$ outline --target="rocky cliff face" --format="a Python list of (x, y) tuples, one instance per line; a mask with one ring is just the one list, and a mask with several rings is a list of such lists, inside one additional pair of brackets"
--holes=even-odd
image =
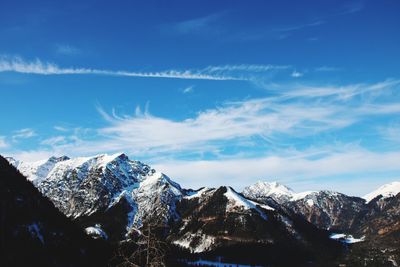
[(340, 193), (328, 191), (320, 191), (308, 194), (302, 198), (285, 203), (286, 207), (295, 213), (303, 216), (307, 220), (320, 228), (342, 232), (348, 232), (353, 226), (356, 218), (359, 213), (366, 209), (364, 200), (357, 197), (351, 197)]
[(272, 183), (260, 182), (246, 188), (242, 191), (245, 196), (267, 204), (278, 203), (280, 208), (290, 213), (293, 213), (301, 216), (311, 223), (322, 229), (334, 230), (344, 232), (348, 231), (352, 226), (359, 213), (366, 209), (365, 200), (361, 198), (348, 196), (337, 192), (325, 191), (295, 193), (290, 189), (277, 183)]
[[(341, 233), (351, 234), (350, 239), (338, 239), (346, 243), (353, 243), (345, 257), (339, 262), (353, 266), (363, 265), (368, 266), (397, 266), (400, 262), (400, 182), (394, 182), (381, 187), (362, 198), (352, 197), (336, 192), (325, 191), (296, 193), (286, 187), (289, 190), (276, 190), (283, 187), (274, 183), (264, 183), (260, 182), (252, 186), (247, 187), (242, 193), (247, 196), (262, 203), (279, 203), (278, 207), (293, 215), (297, 215), (305, 219), (319, 228)], [(352, 236), (358, 237), (355, 240)]]
[(355, 223), (350, 231), (354, 232), (356, 235), (364, 237), (364, 241), (354, 244), (350, 249), (345, 258), (345, 262), (350, 266), (399, 266), (400, 262), (400, 193), (395, 196), (390, 196), (386, 197), (380, 196), (372, 199), (367, 205), (367, 209), (360, 213), (356, 219)]

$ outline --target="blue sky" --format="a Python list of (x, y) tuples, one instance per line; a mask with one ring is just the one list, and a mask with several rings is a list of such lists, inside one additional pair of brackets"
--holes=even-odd
[(240, 189), (258, 180), (278, 181), (288, 185), (297, 191), (323, 189), (337, 190), (354, 195), (362, 195), (384, 183), (400, 179), (400, 32), (399, 1), (375, 1), (112, 1), (1, 1), (0, 6), (0, 153), (24, 160), (38, 160), (54, 155), (84, 156), (102, 153), (125, 152), (132, 157), (153, 165), (186, 187), (213, 186), (228, 184)]

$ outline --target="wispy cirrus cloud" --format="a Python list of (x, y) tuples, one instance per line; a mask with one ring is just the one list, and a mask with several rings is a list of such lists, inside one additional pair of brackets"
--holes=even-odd
[(175, 70), (169, 70), (148, 72), (112, 70), (90, 68), (68, 67), (61, 67), (55, 63), (45, 62), (38, 59), (30, 61), (25, 60), (19, 57), (12, 57), (4, 56), (0, 58), (0, 72), (14, 72), (27, 74), (46, 75), (92, 75), (115, 76), (130, 77), (153, 78), (187, 79), (190, 80), (209, 80), (222, 81), (227, 80), (246, 81), (253, 82), (259, 79), (266, 79), (278, 74), (283, 74), (289, 77), (294, 68), (289, 65), (274, 65), (268, 64), (264, 65), (258, 64), (243, 64), (231, 65), (209, 66), (197, 69)]
[(354, 1), (352, 2), (346, 3), (346, 5), (341, 9), (343, 10), (337, 13), (335, 14), (337, 15), (344, 15), (351, 14), (359, 12), (364, 9), (365, 6), (364, 1)]
[(101, 136), (109, 138), (113, 147), (119, 150), (127, 147), (133, 149), (131, 153), (138, 154), (160, 155), (160, 153), (202, 153), (206, 151), (215, 153), (227, 146), (241, 146), (243, 142), (258, 140), (265, 143), (272, 139), (276, 140), (281, 135), (288, 135), (305, 136), (315, 134), (321, 131), (331, 130), (345, 127), (353, 123), (353, 118), (340, 115), (342, 111), (341, 107), (332, 106), (293, 104), (289, 105), (272, 98), (266, 98), (229, 103), (221, 107), (201, 112), (195, 117), (179, 121), (158, 117), (145, 113), (132, 116), (119, 116), (111, 115), (100, 109), (100, 113), (111, 125), (98, 130)]
[(315, 68), (315, 71), (318, 72), (334, 72), (343, 70), (341, 68), (326, 66), (323, 66)]
[(248, 64), (241, 64), (239, 65), (228, 65), (214, 66), (210, 66), (205, 68), (204, 71), (214, 73), (219, 73), (229, 71), (229, 72), (236, 71), (257, 72), (265, 72), (273, 70), (285, 70), (290, 69), (293, 67), (289, 65), (275, 65), (267, 64), (269, 65)]
[(208, 15), (201, 17), (194, 18), (178, 22), (171, 25), (167, 25), (169, 29), (171, 29), (176, 32), (180, 34), (200, 34), (214, 32), (218, 31), (218, 26), (214, 25), (225, 13), (226, 12), (222, 12), (220, 13), (216, 13)]
[(64, 136), (55, 136), (44, 140), (39, 143), (43, 145), (48, 145), (54, 147), (54, 146), (64, 144), (66, 141), (66, 137)]
[(109, 70), (104, 70), (89, 68), (61, 67), (56, 64), (48, 62), (44, 62), (38, 59), (30, 61), (25, 60), (19, 57), (6, 57), (0, 57), (0, 72), (13, 72), (29, 74), (44, 75), (93, 75), (116, 76), (130, 77), (153, 78), (187, 79), (190, 80), (210, 80), (221, 81), (226, 80), (249, 81), (262, 77), (267, 73), (273, 74), (279, 72), (289, 72), (294, 67), (282, 65), (266, 65), (246, 64), (232, 65), (210, 66), (198, 69), (175, 70), (155, 71), (151, 72), (131, 71)]
[(54, 129), (61, 132), (65, 132), (69, 131), (69, 129), (65, 127), (57, 125), (53, 127)]
[(37, 135), (34, 129), (28, 128), (23, 128), (25, 129), (21, 129), (13, 132), (15, 133), (12, 135), (12, 139), (15, 141), (21, 139), (25, 139), (33, 137)]
[(319, 26), (326, 23), (322, 20), (318, 20), (313, 22), (296, 25), (283, 27), (278, 27), (273, 29), (273, 31), (278, 32), (289, 32), (298, 31), (306, 28)]
[(81, 53), (81, 50), (76, 47), (72, 46), (73, 45), (63, 44), (57, 44), (55, 48), (55, 52), (62, 55), (66, 55), (69, 56), (73, 55), (77, 55)]
[[(400, 85), (400, 80), (389, 79), (387, 80), (371, 84), (365, 84), (361, 83), (357, 84), (344, 85), (340, 86), (334, 85), (314, 86), (316, 85), (309, 86), (305, 85), (285, 86), (286, 90), (281, 93), (281, 96), (287, 98), (327, 98), (331, 100), (345, 100), (351, 99), (358, 96), (367, 96), (369, 97), (382, 95), (387, 94), (397, 91)], [(393, 108), (392, 104), (393, 104), (397, 107), (397, 103), (391, 103), (387, 103), (387, 105), (382, 105), (376, 110), (381, 110)], [(364, 102), (364, 106), (366, 107), (372, 103)]]
[(31, 61), (26, 61), (18, 57), (10, 58), (4, 57), (0, 59), (0, 72), (13, 72), (29, 74), (48, 75), (94, 75), (117, 76), (133, 77), (152, 78), (162, 78), (185, 79), (215, 80), (241, 80), (240, 78), (227, 76), (215, 75), (209, 74), (203, 70), (170, 70), (155, 72), (145, 72), (123, 71), (103, 70), (88, 68), (66, 68), (60, 67), (54, 63), (44, 62), (38, 59)]
[(400, 81), (386, 81), (368, 85), (357, 84), (355, 85), (322, 87), (300, 86), (280, 92), (276, 96), (232, 102), (228, 102), (216, 108), (200, 111), (195, 116), (181, 120), (175, 120), (152, 115), (147, 107), (143, 113), (138, 107), (134, 115), (119, 115), (114, 112), (106, 112), (99, 106), (99, 113), (104, 119), (107, 125), (101, 128), (89, 130), (90, 135), (97, 138), (86, 138), (86, 131), (74, 132), (75, 139), (60, 140), (58, 136), (48, 141), (46, 145), (53, 145), (54, 149), (77, 153), (94, 153), (113, 150), (118, 151), (125, 151), (131, 154), (149, 157), (168, 155), (190, 155), (197, 158), (205, 153), (212, 154), (218, 157), (228, 155), (223, 151), (228, 147), (241, 151), (250, 146), (262, 147), (267, 150), (275, 146), (285, 145), (288, 139), (298, 142), (311, 136), (317, 136), (322, 133), (334, 133), (363, 121), (373, 116), (395, 115), (400, 113), (400, 104), (395, 102), (387, 103), (376, 102), (374, 97), (368, 102), (363, 101), (372, 95), (383, 94), (387, 91), (392, 91), (398, 88)]
[(194, 86), (192, 85), (193, 86), (189, 86), (183, 89), (182, 92), (184, 94), (188, 94), (193, 92), (194, 90)]
[(386, 140), (396, 144), (400, 144), (400, 123), (396, 123), (389, 125), (386, 127), (379, 127), (378, 129), (382, 137)]

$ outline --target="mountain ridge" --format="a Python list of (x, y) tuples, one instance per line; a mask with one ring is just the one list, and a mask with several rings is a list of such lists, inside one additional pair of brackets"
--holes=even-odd
[[(305, 249), (311, 255), (321, 247), (331, 247), (330, 238), (346, 243), (346, 236), (350, 236), (355, 243), (352, 247), (359, 248), (364, 253), (380, 246), (400, 251), (390, 243), (400, 230), (395, 223), (398, 217), (397, 208), (398, 202), (393, 190), (380, 190), (374, 191), (377, 196), (368, 202), (364, 198), (350, 196), (337, 192), (325, 190), (296, 193), (288, 187), (276, 182), (258, 182), (245, 188), (241, 194), (228, 185), (216, 188), (184, 189), (165, 174), (158, 172), (142, 162), (131, 160), (123, 152), (111, 155), (102, 154), (91, 157), (83, 157), (72, 159), (64, 156), (36, 162), (31, 165), (11, 158), (6, 158), (10, 163), (20, 168), (27, 178), (67, 216), (73, 220), (92, 237), (96, 239), (105, 239), (111, 242), (129, 241), (141, 235), (141, 228), (155, 218), (169, 229), (166, 237), (169, 243), (192, 253), (208, 254), (228, 246), (242, 247), (243, 242), (251, 244), (266, 243), (271, 250), (288, 249), (293, 252), (297, 249), (287, 247), (286, 241), (295, 245), (299, 251)], [(280, 237), (275, 235), (272, 231), (280, 231)], [(385, 262), (383, 257), (379, 262)], [(318, 236), (319, 240), (311, 237)]]

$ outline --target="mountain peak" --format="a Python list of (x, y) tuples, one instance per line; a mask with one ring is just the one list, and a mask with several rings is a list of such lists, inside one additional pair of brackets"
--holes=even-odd
[(100, 154), (90, 157), (86, 158), (89, 160), (94, 160), (100, 163), (106, 164), (107, 163), (117, 160), (128, 161), (129, 159), (127, 155), (123, 153), (119, 152), (120, 153), (108, 154)]
[(363, 197), (367, 202), (369, 202), (375, 198), (381, 195), (384, 198), (395, 196), (400, 193), (400, 181), (396, 181), (389, 183), (382, 186), (372, 192), (368, 194)]
[(291, 197), (294, 193), (294, 191), (288, 187), (275, 181), (273, 182), (267, 182), (259, 181), (254, 184), (245, 188), (243, 192), (246, 195), (257, 198), (258, 197), (267, 197), (271, 196), (282, 197), (280, 196)]
[(19, 162), (19, 161), (12, 157), (5, 157), (5, 158), (9, 163), (15, 167), (17, 167), (17, 166)]

